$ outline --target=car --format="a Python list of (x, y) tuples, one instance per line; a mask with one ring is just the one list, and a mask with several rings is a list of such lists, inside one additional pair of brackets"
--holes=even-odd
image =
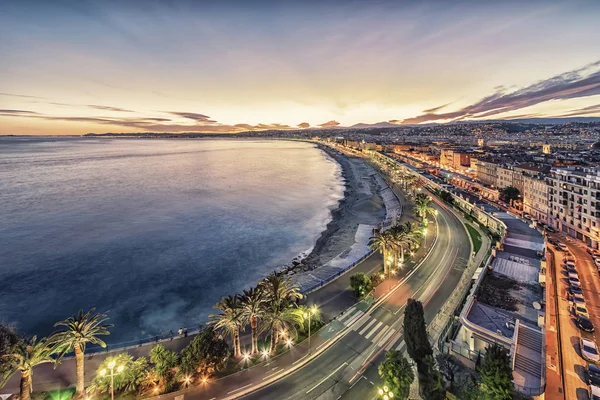
[(568, 268), (568, 276), (571, 280), (571, 278), (579, 280), (579, 278), (577, 272), (573, 270), (569, 270)]
[(564, 265), (567, 267), (577, 268), (576, 267), (576, 265), (574, 261), (569, 259), (567, 259), (564, 261)]
[(592, 255), (595, 249), (594, 249), (590, 247), (586, 247), (586, 252), (590, 254), (591, 255)]
[(585, 301), (583, 295), (577, 293), (575, 294), (570, 295), (570, 299), (573, 303), (577, 304), (581, 304), (585, 305)]
[(594, 364), (590, 363), (587, 367), (587, 382), (589, 385), (600, 386), (600, 367)]
[(568, 290), (571, 295), (578, 294), (582, 294), (582, 290), (580, 286), (572, 285), (570, 285), (568, 289)]
[(523, 213), (523, 218), (527, 220), (531, 220), (531, 218), (530, 214), (526, 213)]
[(581, 287), (581, 283), (579, 279), (576, 277), (569, 277), (568, 279), (570, 287), (574, 286)]
[(575, 313), (578, 317), (581, 316), (585, 317), (589, 319), (589, 313), (585, 305), (586, 304), (577, 304), (576, 302), (574, 309)]
[(568, 275), (569, 274), (577, 274), (577, 272), (575, 268), (574, 267), (566, 266), (565, 264), (565, 269)]
[(548, 232), (552, 233), (556, 233), (556, 229), (555, 229), (552, 227), (548, 225), (544, 225), (544, 229)]
[(600, 268), (600, 258), (594, 258), (594, 263), (597, 268)]
[(584, 331), (585, 332), (594, 332), (594, 327), (590, 320), (587, 318), (583, 316), (578, 316), (576, 320), (576, 323), (580, 330)]
[(580, 348), (582, 356), (585, 359), (592, 362), (596, 362), (600, 361), (600, 356), (598, 352), (596, 343), (592, 340), (584, 338), (581, 338), (580, 344)]
[(589, 400), (600, 400), (600, 387), (596, 385), (590, 385), (589, 388), (589, 392), (588, 394)]
[(551, 244), (555, 246), (559, 243), (558, 240), (554, 239), (555, 238), (548, 237), (547, 241)]
[(559, 242), (556, 246), (558, 246), (556, 247), (562, 251), (567, 251), (570, 249), (564, 244)]

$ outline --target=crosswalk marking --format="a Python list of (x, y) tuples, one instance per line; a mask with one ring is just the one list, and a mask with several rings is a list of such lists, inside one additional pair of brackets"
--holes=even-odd
[(391, 328), (381, 339), (379, 342), (379, 345), (383, 345), (396, 331), (395, 329)]
[(368, 329), (378, 320), (375, 319), (371, 319), (369, 323), (359, 332), (357, 333), (362, 336), (367, 330)]
[(352, 330), (357, 331), (368, 321), (375, 321), (369, 317), (367, 318), (361, 318), (363, 319), (353, 326), (352, 325)]
[(377, 335), (376, 334), (372, 340), (373, 343), (378, 343), (379, 339), (388, 331), (389, 327), (386, 325), (384, 325), (382, 329), (379, 331)]
[(400, 351), (402, 347), (403, 347), (405, 343), (403, 339), (396, 348), (395, 350)]
[(347, 311), (344, 315), (338, 318), (338, 321), (342, 322), (345, 319), (351, 315), (352, 315), (355, 309), (355, 307), (353, 307)]
[(378, 322), (378, 323), (365, 337), (365, 339), (369, 339), (383, 324), (382, 322)]
[(353, 315), (350, 319), (346, 321), (345, 325), (348, 326), (350, 326), (363, 315), (364, 315), (364, 312), (362, 311), (358, 311), (357, 313)]

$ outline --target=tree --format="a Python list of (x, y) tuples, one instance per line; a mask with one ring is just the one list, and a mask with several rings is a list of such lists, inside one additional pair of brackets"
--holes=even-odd
[(371, 250), (378, 251), (382, 254), (384, 262), (384, 273), (387, 274), (389, 273), (389, 265), (388, 258), (391, 254), (394, 248), (394, 240), (392, 235), (390, 231), (382, 231), (378, 229), (374, 229), (373, 234), (368, 243), (368, 245)]
[(11, 374), (14, 372), (11, 365), (4, 356), (8, 354), (11, 348), (19, 342), (22, 338), (18, 334), (16, 330), (13, 326), (7, 325), (0, 325), (0, 384)]
[(418, 366), (419, 390), (422, 398), (426, 400), (444, 400), (446, 397), (442, 376), (439, 370), (436, 368), (435, 361), (432, 355), (427, 355), (424, 360), (423, 366), (420, 369)]
[(445, 353), (441, 353), (436, 357), (439, 368), (440, 371), (446, 380), (450, 385), (450, 391), (452, 392), (454, 388), (455, 378), (460, 369), (458, 364), (458, 360), (453, 356), (449, 354)]
[(168, 392), (173, 384), (176, 373), (176, 369), (178, 364), (178, 354), (174, 351), (165, 349), (162, 345), (158, 344), (151, 349), (149, 354), (150, 356), (150, 362), (154, 365), (153, 368), (159, 379), (159, 384), (162, 388), (162, 392)]
[(397, 350), (391, 350), (386, 353), (386, 360), (378, 367), (379, 376), (384, 380), (385, 384), (395, 396), (406, 399), (409, 394), (410, 386), (415, 379), (413, 369), (409, 362)]
[(89, 391), (100, 393), (106, 393), (110, 391), (111, 380), (110, 371), (107, 365), (114, 360), (116, 368), (122, 366), (123, 370), (114, 376), (114, 392), (135, 393), (142, 384), (148, 367), (147, 359), (144, 356), (134, 360), (132, 356), (126, 353), (121, 353), (112, 357), (108, 357), (99, 365), (94, 378), (89, 388)]
[(256, 354), (258, 351), (258, 329), (259, 319), (264, 315), (264, 306), (267, 299), (263, 290), (261, 287), (244, 290), (241, 300), (243, 305), (243, 315), (244, 321), (249, 323), (251, 327), (251, 354)]
[(478, 371), (480, 380), (480, 389), (484, 399), (489, 400), (510, 400), (514, 389), (512, 371), (509, 354), (507, 350), (501, 345), (495, 343), (487, 347), (483, 361)]
[[(417, 230), (415, 226), (409, 222), (404, 223), (406, 224), (400, 224), (393, 226), (390, 230), (393, 240), (396, 251), (400, 250), (400, 263), (404, 263), (404, 257), (405, 251), (410, 250), (420, 239), (420, 235), (417, 235)], [(398, 258), (398, 254), (395, 254), (396, 258)]]
[(297, 308), (297, 302), (303, 297), (297, 285), (291, 284), (291, 278), (283, 278), (275, 272), (263, 280), (259, 285), (263, 290), (266, 296), (266, 302), (264, 306), (264, 313), (263, 317), (265, 328), (271, 331), (271, 338), (269, 348), (269, 353), (273, 352), (282, 335), (290, 337), (297, 336), (296, 327), (302, 327), (304, 318), (301, 309)]
[(454, 199), (452, 195), (449, 191), (443, 190), (440, 193), (439, 197), (444, 201), (447, 203), (452, 204), (454, 203)]
[[(29, 340), (24, 339), (20, 340), (9, 349), (8, 353), (3, 356), (9, 370), (13, 373), (19, 371), (21, 375), (20, 386), (20, 400), (30, 400), (32, 388), (32, 371), (35, 366), (45, 363), (53, 363), (56, 361), (51, 357), (56, 351), (55, 347), (50, 344), (47, 339), (42, 339), (38, 341), (35, 335)], [(7, 375), (1, 386), (5, 384), (10, 375)]]
[(225, 365), (229, 351), (227, 343), (222, 339), (217, 336), (213, 327), (204, 327), (184, 349), (180, 353), (180, 372), (185, 375), (189, 376), (197, 374), (204, 377), (209, 377), (217, 371), (221, 370)]
[(503, 188), (500, 193), (500, 197), (504, 202), (509, 203), (512, 205), (512, 201), (516, 200), (519, 198), (520, 192), (516, 187), (508, 186), (510, 187)]
[(404, 330), (404, 337), (408, 354), (415, 362), (418, 368), (423, 365), (425, 361), (425, 357), (433, 355), (433, 350), (429, 341), (426, 328), (422, 303), (414, 299), (408, 299), (407, 304), (405, 309), (403, 326)]
[(231, 296), (223, 297), (221, 301), (213, 307), (221, 310), (221, 314), (217, 314), (209, 315), (209, 324), (213, 325), (216, 329), (221, 331), (226, 334), (231, 336), (232, 340), (232, 346), (234, 350), (234, 357), (238, 358), (241, 354), (240, 343), (240, 330), (243, 325), (243, 311), (241, 302), (239, 296)]
[(364, 273), (360, 272), (355, 274), (350, 277), (350, 285), (354, 292), (357, 298), (362, 298), (367, 294), (371, 292), (372, 288), (371, 280), (369, 276)]
[(53, 333), (50, 340), (59, 346), (60, 350), (58, 359), (61, 359), (66, 353), (75, 352), (77, 381), (76, 386), (76, 395), (80, 397), (84, 395), (85, 389), (84, 355), (86, 344), (91, 343), (106, 348), (106, 343), (97, 337), (103, 335), (109, 335), (108, 329), (114, 325), (105, 324), (107, 318), (106, 314), (94, 314), (95, 309), (93, 308), (85, 314), (80, 310), (78, 314), (70, 317), (65, 320), (57, 322), (54, 326), (57, 327), (61, 326), (66, 328), (64, 330)]
[(423, 193), (420, 193), (415, 196), (414, 203), (414, 210), (417, 214), (422, 220), (425, 224), (427, 214), (433, 214), (435, 210), (431, 205), (433, 201), (431, 197)]

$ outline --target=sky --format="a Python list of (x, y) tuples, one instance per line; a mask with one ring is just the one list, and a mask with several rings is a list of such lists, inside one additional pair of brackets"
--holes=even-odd
[(468, 119), (506, 119), (522, 117), (600, 116), (600, 2), (595, 0), (545, 1), (337, 1), (229, 1), (126, 1), (57, 1), (0, 0), (0, 134), (52, 135), (115, 132), (193, 132), (232, 133), (250, 130), (346, 126), (387, 121), (397, 124), (458, 121)]

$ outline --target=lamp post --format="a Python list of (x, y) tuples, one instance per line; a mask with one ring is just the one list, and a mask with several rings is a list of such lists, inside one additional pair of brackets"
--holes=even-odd
[(396, 396), (394, 394), (387, 386), (383, 386), (383, 388), (379, 388), (378, 390), (378, 394), (380, 395), (383, 400), (387, 400), (392, 399)]
[(312, 306), (306, 314), (305, 312), (304, 317), (308, 319), (308, 353), (311, 354), (311, 316), (316, 313), (317, 309), (316, 306)]
[[(112, 360), (108, 362), (107, 367), (109, 368), (110, 372), (111, 383), (110, 384), (111, 400), (114, 400), (114, 376), (119, 374), (120, 373), (124, 370), (124, 366), (118, 366), (116, 369), (116, 374), (115, 372), (116, 360)], [(103, 368), (100, 372), (100, 376), (105, 376), (107, 374), (107, 370)]]

